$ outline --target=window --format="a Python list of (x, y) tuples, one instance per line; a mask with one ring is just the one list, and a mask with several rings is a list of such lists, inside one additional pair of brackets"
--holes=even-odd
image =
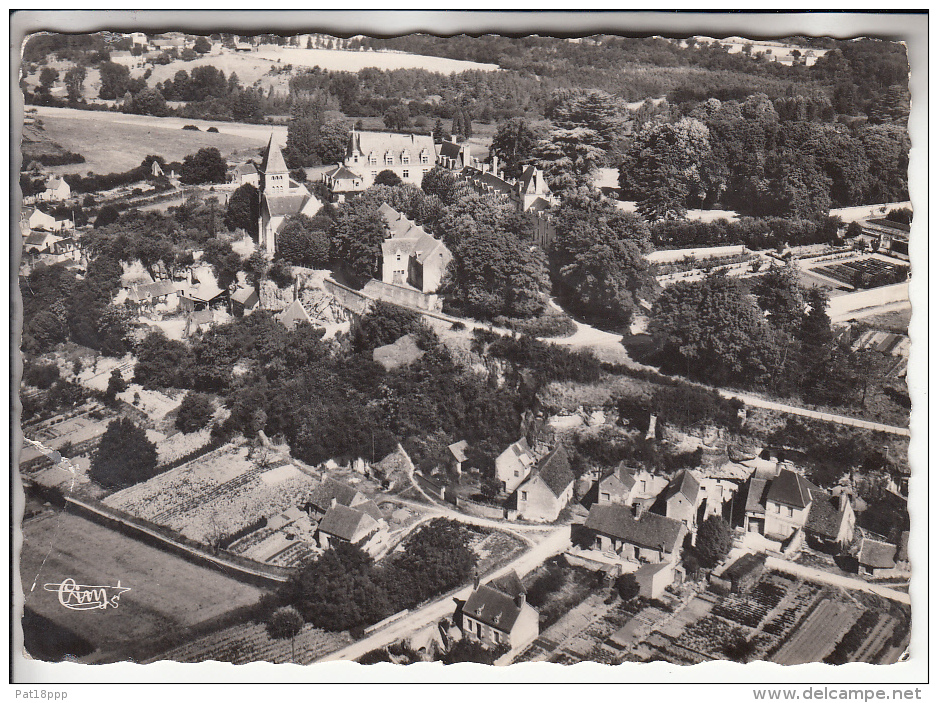
[(377, 159), (376, 155), (372, 153), (372, 154), (369, 155), (368, 160), (368, 164), (371, 165), (376, 165), (377, 163)]
[(409, 154), (405, 152), (405, 153), (402, 154), (401, 160), (402, 164), (406, 164), (405, 165), (410, 163)]
[(358, 163), (358, 155), (356, 154), (354, 155), (353, 156), (353, 161), (354, 163)]
[(388, 151), (385, 155), (385, 164), (389, 164), (387, 165), (393, 164), (394, 160), (393, 155), (389, 152)]
[(780, 514), (781, 512), (781, 506), (778, 504), (776, 504), (775, 507), (775, 512)]
[(408, 169), (404, 169), (402, 172), (402, 178), (409, 178), (410, 174), (409, 170)]
[(645, 492), (646, 488), (646, 481), (642, 480), (640, 483), (640, 490), (643, 492)]
[(787, 510), (787, 517), (793, 517), (793, 509), (790, 507), (788, 507)]
[(378, 172), (374, 170), (372, 172), (371, 170), (371, 175), (372, 179), (376, 178), (378, 174)]
[(521, 476), (520, 475), (519, 471), (517, 470), (514, 471), (514, 476), (517, 477)]
[(398, 262), (401, 261), (401, 255), (399, 252), (396, 256)]
[(422, 164), (428, 164), (429, 162), (429, 157), (426, 153), (422, 153), (424, 154), (421, 154), (420, 160)]
[(527, 492), (525, 491), (521, 491), (521, 499), (522, 501), (526, 501), (527, 499)]
[(605, 493), (605, 492), (601, 494), (601, 497), (603, 501), (610, 501), (611, 499), (610, 493)]

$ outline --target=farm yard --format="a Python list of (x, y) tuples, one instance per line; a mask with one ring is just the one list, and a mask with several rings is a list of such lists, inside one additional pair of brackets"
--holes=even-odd
[(235, 533), (263, 517), (269, 517), (301, 504), (317, 484), (314, 478), (290, 463), (272, 468), (258, 455), (251, 459), (248, 447), (229, 444), (188, 463), (159, 475), (148, 481), (112, 494), (104, 501), (106, 505), (170, 528), (193, 540), (207, 543)]
[(893, 262), (877, 257), (868, 257), (859, 259), (829, 264), (814, 268), (816, 272), (850, 286), (862, 289), (874, 288), (901, 282), (905, 280), (908, 273), (908, 266)]
[[(221, 620), (255, 604), (264, 593), (262, 589), (236, 581), (214, 570), (207, 569), (68, 512), (47, 509), (22, 524), (23, 543), (20, 571), (26, 606), (39, 615), (66, 629), (79, 634), (97, 649), (87, 660), (100, 662), (142, 658), (164, 641), (166, 647), (191, 635), (193, 629)], [(131, 589), (121, 596), (118, 607), (92, 611), (74, 611), (61, 607), (56, 592), (45, 590), (44, 585), (60, 583), (68, 577), (81, 584), (114, 586), (118, 583)]]

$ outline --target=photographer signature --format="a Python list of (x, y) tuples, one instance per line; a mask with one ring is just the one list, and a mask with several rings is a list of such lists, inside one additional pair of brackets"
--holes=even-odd
[(60, 604), (66, 608), (73, 610), (89, 610), (113, 608), (118, 608), (120, 596), (131, 589), (127, 587), (122, 587), (119, 580), (116, 586), (92, 586), (76, 584), (75, 579), (67, 578), (62, 583), (54, 584), (44, 584), (44, 590), (57, 593)]

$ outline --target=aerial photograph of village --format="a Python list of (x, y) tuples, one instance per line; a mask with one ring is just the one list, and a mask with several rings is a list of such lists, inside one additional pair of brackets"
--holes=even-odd
[(23, 42), (18, 86), (23, 104), (12, 253), (22, 325), (13, 338), (14, 490), (22, 493), (17, 559), (23, 656), (43, 662), (418, 663), (666, 663), (894, 664), (909, 655), (911, 629), (909, 337), (912, 211), (909, 189), (910, 58), (905, 43), (875, 37), (673, 35), (342, 35), (297, 29), (293, 34), (162, 31), (36, 32)]

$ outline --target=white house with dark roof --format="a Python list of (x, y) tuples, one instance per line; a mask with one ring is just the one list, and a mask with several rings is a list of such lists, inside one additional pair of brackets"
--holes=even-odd
[(533, 642), (539, 635), (539, 612), (526, 602), (526, 592), (520, 579), (513, 570), (507, 574), (486, 584), (476, 584), (468, 599), (457, 610), (459, 625), (464, 636), (490, 649), (503, 647), (511, 651), (518, 651)]
[(575, 476), (570, 468), (568, 453), (561, 442), (548, 454), (540, 460), (523, 483), (517, 488), (517, 507), (519, 517), (526, 520), (543, 521), (552, 521), (557, 519), (561, 511), (573, 497)]
[(680, 521), (691, 532), (695, 534), (698, 520), (698, 509), (701, 505), (703, 497), (701, 490), (701, 483), (691, 471), (684, 469), (676, 473), (665, 489), (659, 496), (651, 510)]
[(400, 286), (409, 286), (423, 293), (433, 293), (438, 290), (447, 267), (453, 259), (452, 254), (443, 242), (436, 239), (419, 226), (383, 202), (379, 209), (388, 227), (390, 235), (382, 244), (382, 282)]
[(521, 438), (503, 451), (495, 460), (497, 478), (502, 483), (504, 492), (511, 494), (527, 478), (536, 462), (535, 454), (528, 444), (526, 438)]
[(305, 186), (292, 180), (280, 148), (274, 141), (272, 134), (259, 169), (260, 194), (259, 239), (261, 250), (271, 257), (277, 251), (277, 235), (287, 217), (300, 214), (312, 217), (320, 210), (321, 204), (318, 199), (309, 192)]
[(652, 563), (668, 562), (675, 563), (679, 562), (684, 536), (687, 531), (681, 521), (639, 509), (639, 515), (635, 515), (633, 509), (620, 504), (596, 504), (591, 507), (585, 527), (591, 549), (631, 562)]
[(434, 167), (436, 160), (436, 147), (431, 134), (405, 134), (352, 130), (349, 137), (344, 166), (355, 174), (360, 175), (364, 189), (372, 186), (377, 176), (381, 171), (388, 170), (396, 174), (402, 181), (419, 187), (422, 183), (423, 175)]
[(55, 178), (46, 183), (45, 189), (36, 196), (39, 201), (49, 202), (66, 200), (71, 197), (71, 189), (67, 182), (62, 178)]
[(255, 187), (259, 187), (260, 183), (260, 176), (256, 166), (252, 162), (248, 161), (237, 165), (232, 170), (230, 176), (230, 181), (240, 187), (247, 184), (253, 185)]

